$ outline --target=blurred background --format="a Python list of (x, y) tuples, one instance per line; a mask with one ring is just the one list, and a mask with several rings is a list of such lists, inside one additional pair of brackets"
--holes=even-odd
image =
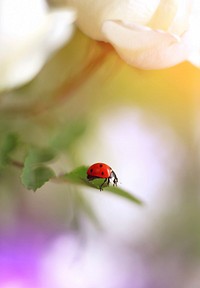
[[(70, 41), (54, 52), (37, 75), (23, 85), (2, 89), (0, 95), (0, 144), (2, 148), (8, 135), (13, 135), (16, 146), (11, 155), (12, 161), (1, 167), (0, 176), (0, 288), (22, 288), (26, 287), (51, 288), (165, 288), (200, 288), (200, 229), (199, 188), (199, 143), (200, 139), (199, 114), (200, 70), (188, 63), (183, 63), (174, 67), (157, 71), (143, 71), (129, 66), (120, 59), (111, 46), (91, 40), (76, 29)], [(26, 189), (21, 182), (23, 164), (30, 147), (54, 149), (56, 156), (49, 164), (58, 176), (82, 165), (90, 165), (96, 162), (104, 162), (111, 166), (119, 178), (119, 185), (141, 199), (145, 205), (140, 206), (120, 197), (89, 188), (51, 180), (35, 192)]]

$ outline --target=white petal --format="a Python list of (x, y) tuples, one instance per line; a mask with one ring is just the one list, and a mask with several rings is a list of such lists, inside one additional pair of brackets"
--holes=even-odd
[(118, 52), (121, 57), (129, 64), (136, 67), (144, 69), (159, 69), (169, 67), (174, 65), (183, 61), (187, 58), (188, 54), (188, 48), (183, 39), (175, 35), (163, 31), (155, 30), (138, 25), (134, 24), (126, 25), (121, 22), (113, 21), (105, 21), (102, 27), (102, 30), (105, 35), (107, 39), (115, 48)]
[(158, 29), (168, 32), (177, 33), (175, 34), (180, 35), (183, 33), (187, 30), (193, 1), (189, 0), (161, 0), (157, 9), (148, 24), (148, 26), (155, 30)]
[(195, 0), (193, 9), (192, 14), (190, 20), (190, 42), (193, 49), (192, 50), (188, 58), (188, 59), (191, 63), (199, 68), (200, 68), (200, 2), (199, 0)]
[(196, 51), (189, 56), (187, 60), (193, 64), (193, 65), (198, 67), (199, 69), (200, 67), (200, 48), (199, 51)]
[(70, 10), (60, 9), (61, 10), (56, 10), (50, 13), (46, 16), (45, 22), (43, 28), (43, 32), (42, 36), (40, 45), (42, 45), (42, 47), (38, 47), (39, 49), (43, 49), (44, 54), (49, 53), (50, 53), (61, 46), (62, 45), (71, 37), (73, 30), (73, 22), (75, 21), (76, 15), (74, 10)]
[[(72, 10), (59, 10), (49, 13), (39, 13), (39, 19), (37, 13), (37, 9), (31, 12), (37, 20), (36, 23), (30, 20), (31, 26), (26, 16), (23, 20), (26, 22), (21, 21), (18, 28), (19, 32), (14, 33), (11, 28), (10, 33), (7, 29), (5, 34), (4, 32), (4, 37), (0, 38), (1, 42), (0, 55), (0, 63), (1, 67), (0, 74), (0, 90), (17, 86), (25, 83), (33, 78), (37, 74), (53, 51), (65, 43), (71, 36), (73, 29), (72, 23), (75, 21), (75, 12)], [(22, 15), (16, 15), (17, 18)], [(27, 25), (28, 29), (23, 27)], [(30, 0), (29, 4), (33, 2)], [(29, 8), (30, 11), (31, 4)]]
[(0, 20), (1, 18), (0, 27), (0, 44), (11, 44), (15, 41), (23, 41), (23, 39), (36, 31), (40, 26), (47, 12), (47, 6), (45, 1), (41, 0), (14, 0), (16, 1), (10, 0), (0, 0)]
[(67, 3), (73, 7), (78, 11), (78, 17), (77, 22), (80, 29), (87, 35), (94, 39), (99, 40), (105, 40), (104, 36), (101, 30), (102, 23), (107, 20), (118, 20), (131, 22), (133, 20), (139, 24), (144, 25), (148, 23), (157, 9), (157, 7), (159, 4), (160, 0), (124, 0), (68, 0)]

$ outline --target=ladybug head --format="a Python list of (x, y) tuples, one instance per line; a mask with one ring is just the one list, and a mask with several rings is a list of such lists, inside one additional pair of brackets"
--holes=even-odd
[(112, 171), (110, 176), (112, 176), (109, 178), (113, 178), (113, 185), (117, 186), (118, 180), (118, 179), (114, 171)]

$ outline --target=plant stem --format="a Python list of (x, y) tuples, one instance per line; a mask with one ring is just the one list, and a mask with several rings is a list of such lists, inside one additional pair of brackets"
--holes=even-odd
[(24, 165), (23, 163), (13, 159), (10, 159), (10, 163), (14, 166), (21, 169), (25, 166)]

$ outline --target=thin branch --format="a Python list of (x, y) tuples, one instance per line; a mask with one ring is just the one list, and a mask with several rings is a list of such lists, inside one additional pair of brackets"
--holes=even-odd
[(95, 54), (88, 61), (79, 71), (79, 72), (63, 83), (58, 89), (55, 93), (53, 99), (46, 103), (41, 103), (41, 99), (34, 104), (31, 104), (31, 106), (25, 107), (12, 107), (6, 108), (1, 110), (1, 112), (10, 113), (20, 113), (23, 115), (29, 116), (36, 115), (40, 114), (61, 104), (67, 99), (85, 83), (96, 70), (104, 64), (105, 60), (108, 56), (112, 50), (111, 46), (107, 44), (103, 43), (98, 43), (98, 46), (102, 46), (100, 53), (96, 54), (96, 49), (94, 50)]
[(108, 56), (111, 50), (106, 44), (106, 49), (104, 46), (100, 54), (96, 55), (95, 56), (94, 58), (90, 59), (88, 63), (84, 66), (82, 67), (80, 71), (71, 78), (65, 82), (64, 83), (57, 91), (52, 99), (53, 100), (42, 106), (41, 103), (40, 103), (33, 108), (32, 109), (34, 115), (42, 113), (49, 109), (53, 108), (58, 105), (62, 103), (67, 99), (86, 82), (95, 71), (103, 64), (105, 60)]
[(10, 159), (10, 163), (14, 166), (21, 169), (25, 166), (24, 165), (23, 163), (13, 159)]

